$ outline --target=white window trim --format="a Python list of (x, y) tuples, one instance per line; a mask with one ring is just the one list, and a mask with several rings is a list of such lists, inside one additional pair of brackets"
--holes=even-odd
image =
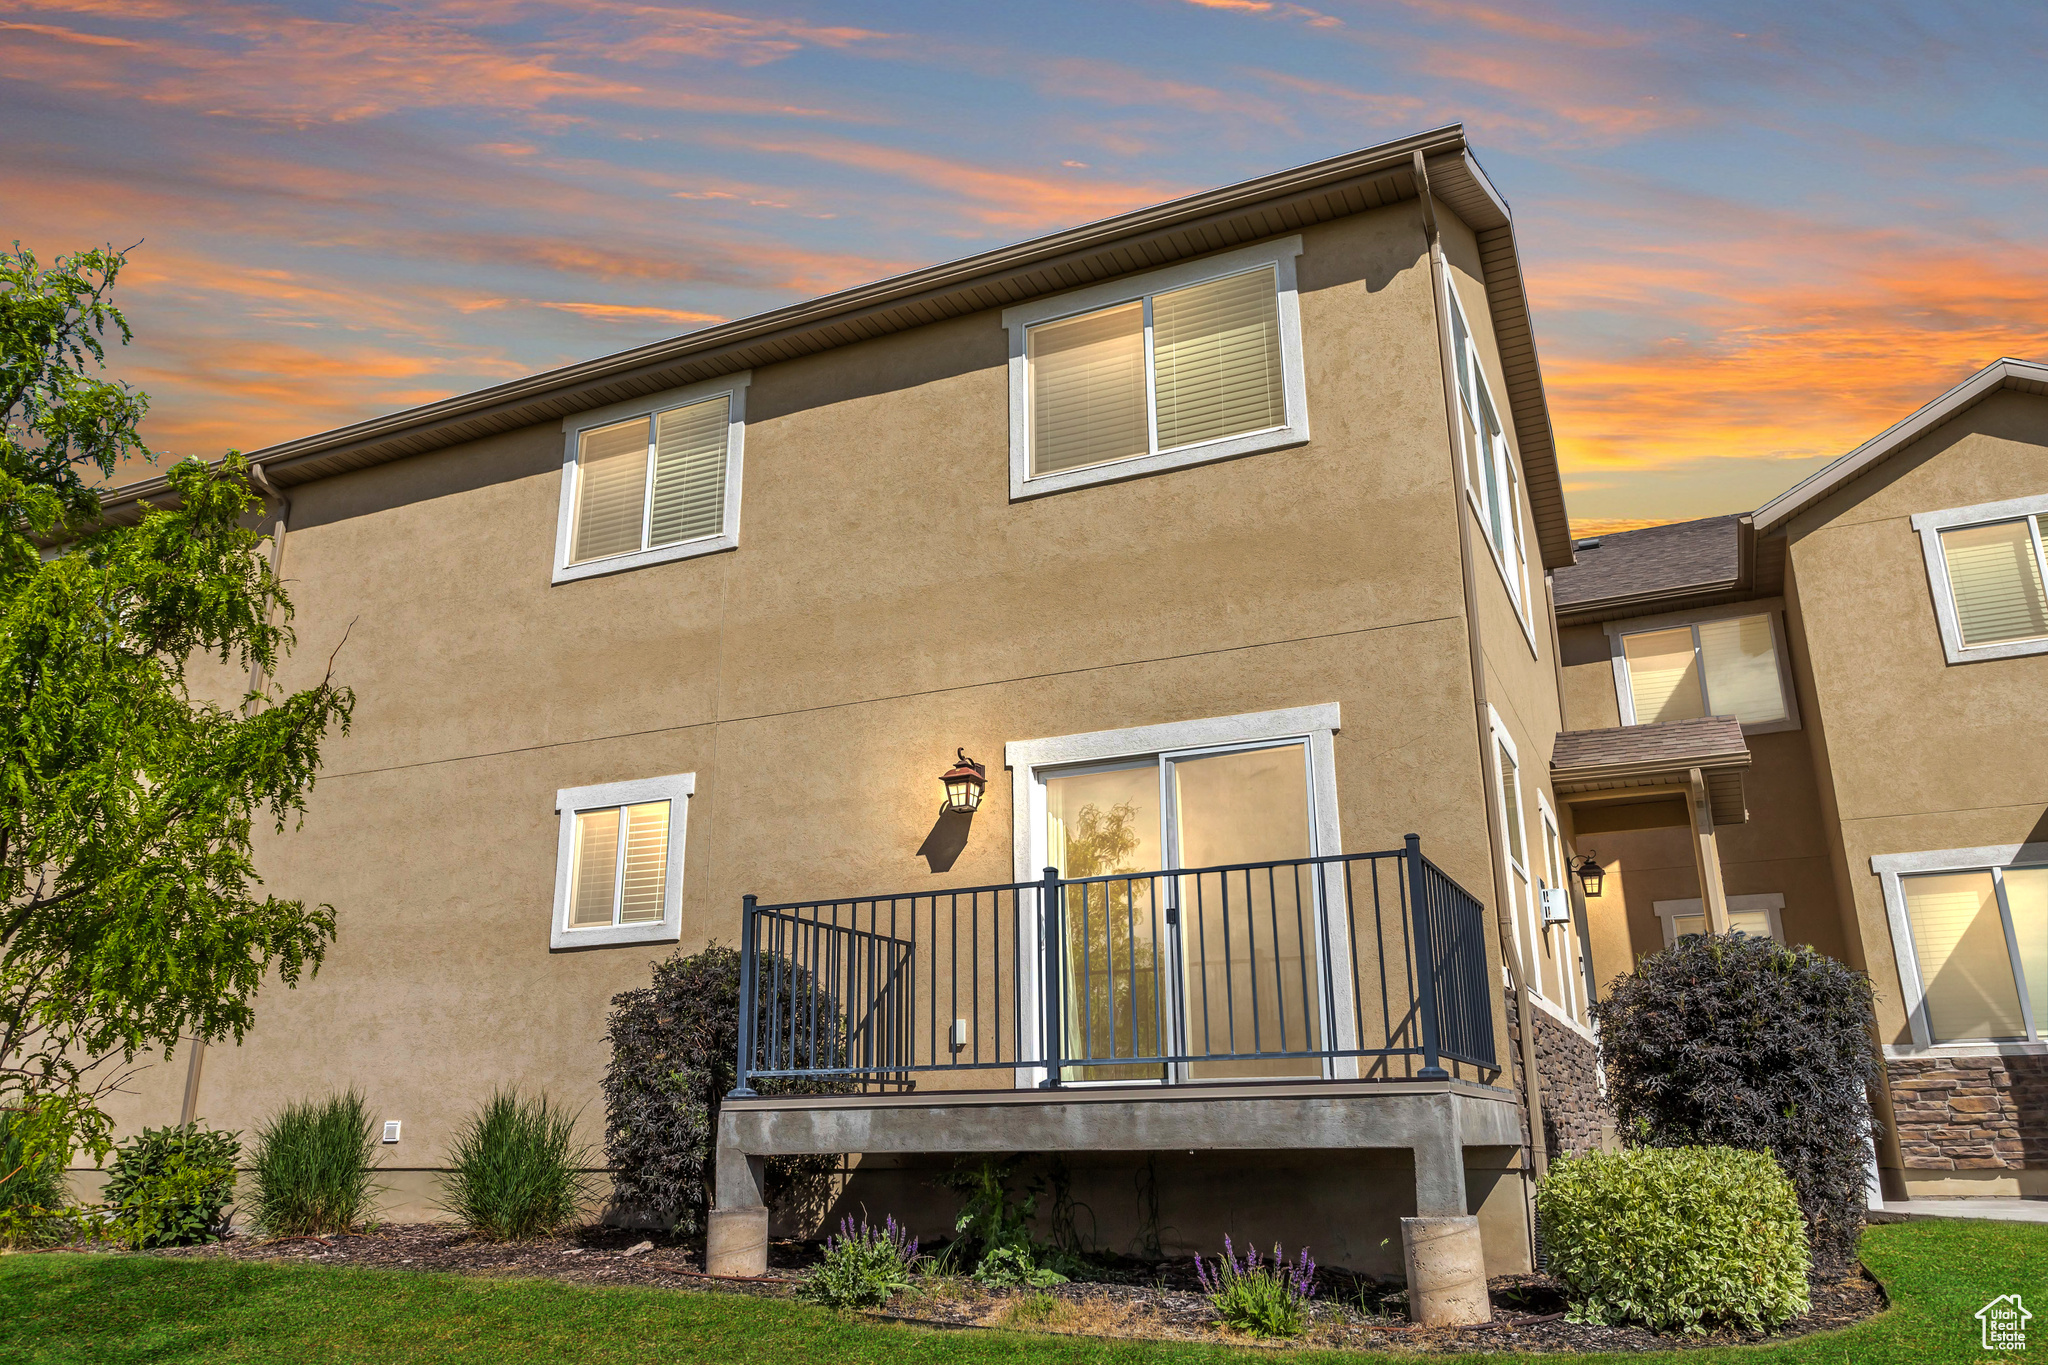
[[(1523, 781), (1523, 765), (1518, 750), (1499, 713), (1489, 704), (1489, 730), (1494, 741), (1504, 747), (1515, 763), (1517, 803), (1522, 812), (1524, 858), (1522, 876), (1528, 892), (1522, 903), (1510, 904), (1511, 915), (1532, 994), (1544, 998), (1540, 967), (1540, 911), (1534, 902), (1537, 880), (1527, 861), (1528, 844), (1527, 817), (1532, 806), (1525, 795), (1529, 785)], [(1499, 851), (1507, 871), (1508, 889), (1511, 900), (1515, 894), (1516, 861), (1513, 856), (1507, 815), (1505, 778), (1494, 762), (1496, 787), (1492, 794), (1501, 831), (1502, 845)]]
[(1801, 729), (1801, 719), (1789, 661), (1782, 598), (1769, 598), (1688, 611), (1603, 622), (1603, 629), (1610, 641), (1610, 651), (1621, 725), (1637, 725), (1623, 636), (1758, 615), (1769, 618), (1786, 716), (1777, 721), (1742, 724), (1743, 735), (1774, 733)]
[[(1964, 645), (1940, 536), (1941, 530), (2028, 517), (2048, 517), (2048, 494), (1912, 515), (1911, 526), (1919, 534), (1946, 661), (1955, 664), (2048, 653), (2048, 636), (1969, 646)], [(2038, 520), (2033, 527), (2037, 560), (2043, 575), (2044, 587), (2048, 587), (2048, 554), (2044, 554), (2043, 531)]]
[[(1500, 450), (1486, 452), (1487, 459), (1495, 466), (1498, 480), (1508, 501), (1504, 538), (1512, 541), (1519, 568), (1519, 579), (1509, 566), (1506, 547), (1495, 544), (1482, 492), (1470, 482), (1470, 456), (1462, 449), (1464, 420), (1454, 422), (1459, 446), (1456, 462), (1469, 504), (1481, 528), (1480, 540), (1488, 546), (1533, 657), (1541, 658), (1534, 622), (1533, 594), (1527, 557), (1528, 531), (1521, 507), (1523, 483), (1518, 455), (1484, 370), (1481, 350), (1449, 270), (1444, 271), (1449, 308), (1455, 310), (1466, 337), (1467, 363), (1476, 382), (1484, 387), (1501, 427)], [(1481, 430), (1477, 413), (1473, 413), (1474, 430)]]
[[(1039, 881), (1048, 863), (1048, 828), (1042, 792), (1045, 770), (1085, 764), (1146, 757), (1170, 752), (1298, 740), (1306, 742), (1312, 798), (1314, 857), (1343, 852), (1334, 769), (1334, 733), (1342, 728), (1340, 704), (1327, 704), (1009, 742), (1005, 746), (1004, 764), (1012, 773), (1014, 879), (1019, 883)], [(1019, 910), (1020, 1000), (1040, 1000), (1038, 914)], [(1355, 1046), (1355, 1014), (1349, 972), (1331, 971), (1333, 1020), (1326, 1035), (1338, 1050)], [(1349, 961), (1348, 914), (1334, 896), (1327, 909), (1329, 962)], [(1021, 1055), (1043, 1057), (1042, 1009), (1028, 1009), (1019, 1040)], [(1015, 1072), (1018, 1089), (1037, 1088), (1046, 1077), (1046, 1067), (1021, 1066)], [(1329, 1075), (1336, 1079), (1357, 1079), (1359, 1058), (1338, 1057), (1331, 1060)]]
[[(1961, 1040), (1954, 1044), (1934, 1044), (1926, 1012), (1924, 988), (1905, 900), (1901, 877), (1921, 873), (2000, 871), (2010, 866), (2048, 864), (2048, 842), (1877, 855), (1870, 858), (1872, 872), (1879, 875), (1902, 996), (1915, 1047), (1922, 1050), (1960, 1045), (2006, 1047), (2014, 1044)], [(2048, 1021), (2035, 1020), (2033, 1024), (2037, 1042)], [(2023, 1018), (2030, 1014), (2028, 999), (2021, 995)], [(2004, 896), (2001, 878), (1997, 890), (2002, 904)]]
[[(555, 900), (550, 947), (555, 950), (607, 945), (676, 942), (680, 941), (680, 906), (688, 806), (694, 791), (694, 772), (660, 777), (557, 790), (555, 806), (560, 816)], [(570, 928), (569, 921), (576, 815), (580, 811), (632, 805), (665, 800), (670, 804), (663, 919), (657, 922)]]
[[(1587, 1007), (1586, 990), (1579, 963), (1576, 916), (1562, 923), (1551, 923), (1544, 920), (1540, 903), (1533, 907), (1539, 933), (1547, 943), (1553, 930), (1562, 935), (1562, 950), (1553, 945), (1553, 955), (1559, 961), (1564, 1012), (1576, 1021)], [(1557, 817), (1541, 787), (1536, 790), (1536, 801), (1544, 845), (1544, 876), (1539, 880), (1543, 888), (1565, 891), (1567, 906), (1571, 904), (1569, 881), (1572, 875), (1569, 869), (1570, 855), (1565, 848)], [(1558, 883), (1553, 887), (1549, 879), (1552, 858), (1557, 860)]]
[[(1786, 943), (1782, 922), (1784, 896), (1779, 893), (1727, 896), (1727, 907), (1730, 913), (1765, 911), (1771, 937), (1782, 946)], [(1704, 915), (1704, 902), (1699, 898), (1653, 901), (1653, 908), (1660, 921), (1665, 944), (1668, 948), (1677, 942), (1676, 917)]]
[[(1302, 251), (1302, 237), (1295, 235), (1020, 304), (1002, 311), (1002, 323), (1010, 335), (1009, 386), (1010, 496), (1017, 500), (1306, 443), (1309, 432), (1295, 259)], [(1026, 355), (1027, 330), (1032, 326), (1263, 267), (1272, 267), (1276, 274), (1285, 420), (1283, 425), (1080, 468), (1035, 476), (1030, 475), (1030, 380)], [(1146, 354), (1150, 389), (1150, 331), (1148, 310)], [(1148, 425), (1156, 426), (1156, 414), (1148, 412)]]
[[(752, 376), (749, 370), (570, 415), (561, 422), (565, 437), (556, 546), (552, 582), (559, 584), (737, 548), (740, 520), (746, 393)], [(728, 439), (723, 526), (721, 533), (572, 564), (580, 440), (587, 430), (719, 397), (729, 399)]]

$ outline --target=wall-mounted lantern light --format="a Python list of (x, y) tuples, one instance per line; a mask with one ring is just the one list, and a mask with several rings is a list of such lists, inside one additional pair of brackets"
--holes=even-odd
[(1587, 896), (1596, 898), (1602, 895), (1604, 883), (1604, 869), (1596, 860), (1591, 851), (1574, 862), (1572, 869), (1579, 878)]
[(986, 784), (986, 765), (967, 759), (962, 748), (956, 750), (958, 763), (941, 776), (945, 794), (944, 810), (950, 814), (973, 814), (980, 804)]

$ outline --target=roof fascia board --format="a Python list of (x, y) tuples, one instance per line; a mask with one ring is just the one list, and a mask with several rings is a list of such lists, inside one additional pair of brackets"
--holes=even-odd
[(1772, 530), (1937, 427), (1955, 417), (2013, 379), (2048, 384), (2048, 365), (2008, 357), (1995, 361), (1876, 436), (1803, 479), (1758, 509), (1752, 520), (1758, 534)]

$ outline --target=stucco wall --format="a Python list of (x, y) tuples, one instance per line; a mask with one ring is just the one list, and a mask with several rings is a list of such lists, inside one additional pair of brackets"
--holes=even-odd
[[(1299, 265), (1312, 441), (1302, 447), (1012, 504), (1007, 491), (1005, 336), (992, 311), (754, 371), (738, 550), (551, 587), (562, 433), (548, 424), (297, 487), (287, 558), (301, 644), (280, 681), (305, 686), (344, 637), (335, 672), (360, 697), (354, 733), (332, 743), (302, 831), (261, 840), (260, 867), (275, 892), (334, 904), (341, 931), (317, 979), (263, 995), (250, 1039), (208, 1052), (200, 1113), (215, 1125), (251, 1130), (283, 1100), (357, 1084), (406, 1137), (384, 1157), (400, 1173), (439, 1166), (456, 1125), (492, 1088), (515, 1083), (584, 1109), (583, 1136), (600, 1138), (605, 1008), (666, 946), (549, 952), (559, 788), (691, 771), (680, 947), (736, 938), (741, 894), (775, 899), (1008, 882), (1012, 876), (1005, 741), (1331, 702), (1344, 708), (1334, 761), (1345, 848), (1392, 848), (1411, 830), (1446, 872), (1490, 904), (1492, 884), (1479, 786), (1440, 374), (1418, 218), (1412, 205), (1307, 228)], [(928, 857), (942, 771), (958, 745), (992, 765), (989, 795), (956, 859), (940, 871)], [(147, 1073), (122, 1115), (131, 1124), (175, 1118), (179, 1063)]]

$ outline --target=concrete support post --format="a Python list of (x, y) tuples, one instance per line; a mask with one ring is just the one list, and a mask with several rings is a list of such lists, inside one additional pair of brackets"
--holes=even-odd
[(1491, 1321), (1482, 1239), (1477, 1216), (1402, 1218), (1402, 1234), (1410, 1317), (1416, 1324), (1429, 1327), (1471, 1325)]
[(1690, 798), (1688, 804), (1694, 838), (1694, 850), (1709, 931), (1714, 934), (1728, 934), (1731, 928), (1714, 827), (1714, 821), (1706, 786), (1701, 769), (1694, 768), (1689, 771)]
[(766, 1273), (769, 1218), (764, 1192), (765, 1158), (740, 1151), (731, 1122), (721, 1119), (717, 1153), (714, 1204), (708, 1218), (705, 1273), (714, 1276), (752, 1276)]

